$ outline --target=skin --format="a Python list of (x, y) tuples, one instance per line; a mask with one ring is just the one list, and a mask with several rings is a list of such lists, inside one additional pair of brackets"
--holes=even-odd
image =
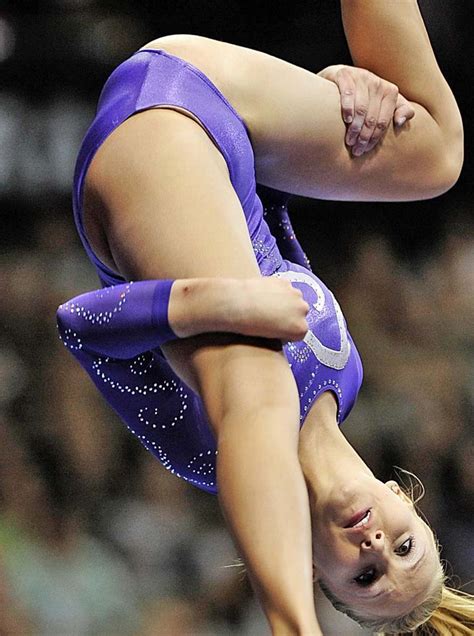
[(333, 65), (319, 72), (319, 76), (329, 80), (336, 84), (340, 92), (342, 117), (347, 126), (345, 142), (350, 149), (353, 156), (361, 156), (371, 151), (383, 138), (393, 114), (393, 125), (400, 128), (408, 121), (414, 117), (415, 111), (411, 105), (398, 91), (398, 87), (391, 83), (384, 80), (364, 69), (356, 69), (342, 65)]
[[(371, 154), (356, 156), (345, 144), (346, 127), (340, 115), (340, 97), (336, 84), (268, 55), (219, 42), (188, 36), (165, 38), (154, 44), (194, 64), (209, 76), (241, 115), (247, 125), (254, 150), (257, 179), (264, 185), (313, 197), (367, 200), (402, 200), (435, 196), (454, 185), (462, 163), (462, 129), (455, 101), (436, 64), (415, 2), (385, 3), (376, 0), (342, 2), (347, 37), (355, 62), (399, 85), (416, 114), (407, 131), (397, 132), (389, 123), (382, 143)], [(336, 492), (326, 484), (311, 486), (299, 436), (299, 401), (295, 382), (283, 353), (271, 344), (232, 334), (195, 336), (167, 344), (163, 350), (169, 362), (183, 379), (191, 378), (206, 407), (218, 446), (219, 500), (231, 532), (245, 560), (251, 580), (274, 634), (321, 634), (314, 609), (312, 560), (313, 552), (310, 506), (316, 492)], [(233, 189), (225, 160), (193, 115), (168, 108), (156, 108), (129, 118), (108, 137), (95, 156), (87, 173), (84, 222), (90, 242), (100, 258), (127, 279), (190, 279), (209, 278), (254, 279), (260, 276), (240, 203)], [(355, 558), (347, 545), (339, 548), (338, 538), (320, 536), (344, 572), (337, 574), (343, 578)], [(372, 502), (383, 525), (376, 530), (396, 539), (377, 496), (360, 476), (363, 505)], [(369, 116), (360, 130), (370, 142), (375, 118)], [(319, 467), (318, 471), (340, 485), (340, 477)], [(342, 512), (351, 506), (350, 494), (337, 504)], [(320, 399), (309, 414), (317, 413)], [(378, 40), (383, 33), (384, 47)]]
[(173, 281), (168, 311), (168, 319), (173, 330), (180, 339), (203, 333), (218, 332), (230, 332), (244, 335), (280, 339), (286, 341), (301, 340), (309, 328), (306, 319), (309, 308), (300, 290), (293, 287), (289, 281), (277, 278), (257, 278), (244, 280), (228, 278), (204, 278)]
[[(405, 32), (397, 34), (404, 45), (398, 53), (395, 63), (377, 50), (377, 74), (392, 82), (392, 90), (397, 90), (395, 84), (410, 102), (415, 114), (408, 127), (400, 131), (384, 116), (385, 136), (383, 142), (370, 157), (355, 157), (344, 143), (346, 130), (340, 115), (340, 96), (335, 84), (320, 76), (263, 53), (225, 43), (188, 35), (166, 36), (143, 47), (163, 49), (188, 61), (202, 69), (225, 95), (243, 118), (249, 130), (255, 155), (257, 182), (285, 191), (316, 198), (343, 200), (408, 200), (428, 198), (439, 195), (451, 186), (458, 176), (462, 163), (462, 125), (456, 103), (438, 68), (430, 47), (409, 46), (426, 35), (415, 2), (406, 2), (403, 8), (413, 23), (408, 39)], [(383, 9), (375, 3), (374, 15), (369, 18), (364, 13), (362, 25), (352, 15), (360, 10), (360, 2), (355, 2), (345, 7), (347, 39), (360, 39), (360, 31), (366, 33), (369, 40), (379, 21), (401, 22), (396, 3), (379, 3)], [(378, 119), (371, 111), (367, 96), (358, 108), (366, 122), (361, 133), (369, 143)], [(357, 45), (352, 48), (355, 57), (359, 48), (366, 50), (366, 46)], [(368, 64), (367, 56), (361, 56), (367, 69), (374, 70)], [(414, 56), (420, 56), (420, 64), (413, 65)], [(423, 87), (423, 92), (415, 88), (419, 82)], [(411, 22), (403, 20), (403, 30)], [(386, 90), (380, 85), (374, 91)], [(426, 77), (433, 81), (427, 85)]]
[[(309, 492), (313, 531), (313, 557), (315, 573), (338, 598), (360, 614), (369, 617), (391, 617), (407, 613), (427, 597), (432, 583), (439, 570), (439, 560), (432, 533), (416, 512), (412, 503), (403, 493), (395, 481), (384, 483), (378, 480), (341, 433), (336, 421), (336, 401), (329, 391), (321, 396), (303, 426), (300, 437), (299, 455)], [(359, 512), (371, 509), (368, 522), (359, 528), (347, 528), (350, 519)], [(360, 581), (372, 578), (372, 572), (376, 575), (371, 585), (363, 585)]]
[[(280, 340), (288, 341), (301, 340), (309, 328), (306, 319), (309, 308), (300, 291), (292, 286), (290, 282), (282, 279), (260, 277), (251, 279), (215, 278), (206, 278), (175, 280), (172, 286), (168, 311), (168, 318), (171, 327), (180, 338), (188, 338), (192, 336), (201, 335), (201, 340), (206, 339), (202, 334), (229, 333), (262, 338), (273, 339), (276, 351), (281, 348)], [(199, 393), (199, 378), (190, 365), (181, 365), (178, 360), (176, 365), (178, 372), (191, 388)], [(179, 355), (176, 346), (170, 345), (171, 357)], [(264, 345), (268, 347), (270, 341), (266, 340)]]
[[(206, 334), (170, 343), (163, 348), (168, 361), (186, 381), (191, 378), (206, 407), (218, 446), (217, 474), (220, 486), (219, 500), (229, 527), (244, 557), (253, 585), (275, 634), (320, 634), (314, 609), (312, 582), (311, 537), (308, 495), (297, 454), (299, 411), (298, 396), (294, 379), (282, 353), (242, 336)], [(104, 207), (100, 216), (107, 228), (108, 246), (121, 271), (130, 279), (171, 278), (230, 278), (240, 280), (260, 277), (240, 205), (230, 182), (223, 158), (204, 132), (193, 120), (171, 110), (155, 109), (131, 118), (111, 135), (99, 150), (88, 173), (88, 186)], [(272, 457), (272, 462), (253, 461), (256, 451), (259, 457)], [(219, 237), (210, 250), (209, 236)]]

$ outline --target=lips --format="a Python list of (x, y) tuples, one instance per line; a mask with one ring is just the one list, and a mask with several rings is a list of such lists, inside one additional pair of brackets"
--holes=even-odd
[(371, 509), (365, 509), (357, 512), (349, 519), (347, 524), (343, 527), (348, 528), (359, 528), (366, 527), (369, 522), (371, 518)]

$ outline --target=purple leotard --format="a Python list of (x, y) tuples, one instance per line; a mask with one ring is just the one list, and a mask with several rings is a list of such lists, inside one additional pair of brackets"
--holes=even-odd
[(77, 162), (74, 185), (74, 211), (77, 227), (86, 250), (105, 288), (76, 297), (58, 308), (58, 322), (61, 338), (90, 376), (99, 390), (145, 447), (172, 473), (211, 493), (217, 493), (215, 462), (217, 450), (202, 401), (173, 371), (160, 350), (162, 344), (176, 337), (168, 323), (167, 311), (172, 281), (163, 280), (127, 282), (97, 258), (87, 240), (82, 223), (82, 199), (85, 174), (94, 154), (109, 134), (133, 113), (158, 105), (180, 106), (195, 115), (219, 149), (227, 163), (232, 184), (242, 206), (257, 261), (262, 275), (284, 276), (301, 289), (310, 307), (308, 318), (309, 331), (302, 342), (285, 344), (284, 350), (299, 390), (301, 425), (317, 396), (327, 390), (333, 391), (338, 401), (338, 422), (345, 420), (355, 401), (362, 381), (362, 364), (338, 304), (331, 292), (310, 270), (309, 263), (293, 232), (287, 210), (288, 195), (264, 188), (257, 190), (252, 147), (243, 121), (225, 98), (203, 73), (188, 63), (160, 50), (138, 51), (114, 71), (102, 91), (96, 116), (84, 139)]

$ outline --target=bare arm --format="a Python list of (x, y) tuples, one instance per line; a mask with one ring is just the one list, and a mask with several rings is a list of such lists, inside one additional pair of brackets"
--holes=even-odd
[(257, 177), (263, 184), (304, 195), (323, 198), (350, 200), (407, 200), (433, 197), (445, 191), (456, 182), (462, 163), (462, 124), (455, 100), (437, 64), (415, 0), (388, 2), (377, 0), (347, 0), (342, 3), (345, 28), (355, 63), (397, 84), (403, 94), (413, 105), (415, 116), (406, 129), (398, 131), (387, 121), (388, 132), (380, 146), (367, 156), (352, 158), (343, 143), (344, 126), (340, 116), (338, 91), (333, 84), (304, 70), (262, 54), (255, 55), (251, 85), (246, 89), (248, 101), (258, 105), (248, 115), (256, 157)]
[[(254, 148), (257, 182), (275, 189), (311, 197), (339, 200), (395, 201), (431, 198), (444, 192), (456, 182), (462, 165), (463, 143), (461, 118), (454, 98), (437, 64), (415, 0), (399, 0), (391, 2), (380, 0), (347, 0), (343, 5), (344, 22), (355, 64), (366, 67), (392, 83), (392, 95), (387, 94), (387, 83), (375, 78), (371, 91), (385, 91), (387, 99), (395, 99), (399, 89), (415, 112), (414, 118), (401, 128), (395, 127), (387, 115), (385, 137), (370, 153), (354, 157), (346, 144), (346, 128), (341, 116), (341, 98), (336, 84), (321, 76), (261, 52), (198, 36), (181, 35), (164, 37), (146, 46), (165, 49), (199, 67), (214, 81), (244, 120)], [(368, 95), (366, 109), (362, 115), (366, 123), (370, 120), (370, 100)], [(371, 138), (374, 133), (366, 125), (361, 133)]]
[(377, 0), (341, 0), (343, 22), (346, 35), (354, 63), (396, 84), (407, 99), (423, 107), (427, 114), (439, 128), (440, 135), (448, 142), (454, 141), (462, 126), (458, 109), (452, 93), (439, 68), (416, 0), (397, 0), (397, 2), (381, 2)]
[(173, 282), (168, 310), (168, 317), (171, 328), (178, 337), (183, 338), (205, 333), (216, 332), (238, 333), (243, 335), (287, 340), (299, 340), (303, 338), (308, 328), (306, 317), (309, 307), (302, 297), (301, 291), (293, 287), (289, 281), (271, 277), (261, 277), (248, 279), (216, 278), (179, 279)]

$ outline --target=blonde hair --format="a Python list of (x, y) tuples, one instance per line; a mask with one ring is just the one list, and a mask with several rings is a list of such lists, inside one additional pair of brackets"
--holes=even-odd
[[(317, 582), (321, 590), (337, 610), (345, 614), (361, 626), (369, 629), (381, 636), (385, 634), (396, 634), (400, 636), (407, 634), (415, 634), (419, 636), (474, 636), (474, 596), (447, 586), (447, 579), (440, 560), (439, 569), (428, 597), (419, 605), (406, 615), (389, 619), (385, 618), (375, 619), (364, 617), (338, 599), (321, 580)], [(426, 523), (416, 506), (417, 502), (424, 496), (425, 490), (423, 484), (413, 473), (397, 467), (398, 476), (402, 482), (402, 493), (411, 501), (417, 512)], [(441, 547), (434, 536), (439, 555)], [(403, 483), (403, 477), (407, 477), (409, 484)]]
[(445, 583), (445, 578), (441, 569), (441, 576), (437, 578), (434, 590), (426, 600), (406, 615), (392, 619), (369, 619), (362, 616), (340, 601), (332, 593), (320, 580), (319, 587), (337, 610), (343, 612), (362, 627), (370, 629), (381, 636), (385, 634), (396, 634), (400, 636), (413, 633), (419, 636), (472, 636), (474, 628), (474, 597), (461, 591), (448, 587)]
[[(319, 587), (332, 604), (335, 609), (345, 614), (364, 628), (370, 629), (378, 636), (389, 634), (401, 636), (412, 633), (416, 636), (474, 636), (474, 596), (448, 586), (448, 578), (445, 574), (440, 559), (438, 572), (434, 579), (430, 593), (425, 601), (416, 607), (408, 614), (400, 617), (390, 618), (373, 619), (362, 616), (338, 599), (321, 580), (318, 581)], [(399, 479), (402, 483), (401, 487), (404, 494), (412, 503), (423, 521), (428, 525), (424, 517), (416, 507), (417, 502), (425, 495), (425, 489), (418, 477), (409, 471), (396, 467)], [(233, 564), (223, 567), (237, 567), (244, 575), (246, 570), (243, 560), (237, 559)], [(433, 532), (439, 556), (441, 548)]]

